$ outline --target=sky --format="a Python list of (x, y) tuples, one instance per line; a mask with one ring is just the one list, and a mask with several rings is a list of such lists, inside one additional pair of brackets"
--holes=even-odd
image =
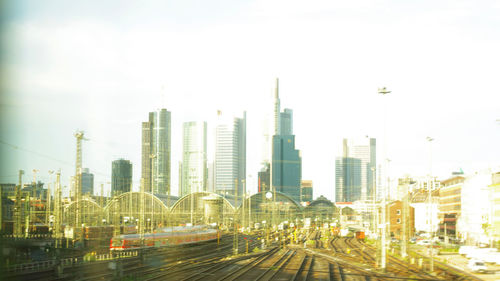
[[(150, 111), (165, 107), (172, 112), (172, 194), (178, 191), (178, 163), (181, 159), (182, 137), (182, 121), (207, 120), (209, 132), (213, 132), (217, 110), (230, 111), (238, 115), (247, 110), (247, 188), (255, 193), (261, 158), (262, 134), (262, 119), (272, 107), (270, 103), (276, 77), (280, 79), (281, 108), (293, 108), (296, 146), (302, 152), (302, 179), (314, 180), (314, 197), (321, 195), (334, 200), (335, 158), (340, 155), (342, 138), (371, 136), (377, 138), (379, 163), (390, 158), (389, 175), (393, 178), (404, 175), (424, 176), (431, 173), (442, 178), (461, 168), (467, 173), (485, 169), (499, 170), (500, 161), (500, 44), (500, 1), (328, 1), (324, 0), (194, 1), (2, 1), (0, 75), (0, 182), (16, 182), (18, 169), (26, 170), (24, 181), (31, 181), (37, 168), (37, 180), (51, 181), (48, 171), (61, 169), (63, 184), (68, 185), (76, 157), (74, 131), (83, 130), (88, 140), (83, 143), (83, 165), (95, 174), (96, 193), (100, 193), (100, 184), (110, 190), (111, 161), (120, 158), (131, 160), (134, 165), (134, 189), (138, 189), (140, 180), (141, 122), (146, 121)], [(385, 96), (377, 95), (377, 89), (385, 86), (392, 92)], [(209, 135), (209, 159), (213, 159), (213, 136)], [(431, 145), (426, 140), (427, 136), (435, 138)]]

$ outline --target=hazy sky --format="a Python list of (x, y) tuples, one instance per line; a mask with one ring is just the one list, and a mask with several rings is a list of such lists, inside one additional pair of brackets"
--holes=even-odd
[[(1, 160), (0, 182), (15, 182), (17, 170), (26, 170), (25, 182), (33, 178), (32, 168), (40, 170), (38, 178), (47, 182), (49, 170), (61, 169), (64, 184), (74, 172), (75, 150), (74, 131), (83, 129), (90, 140), (84, 143), (83, 165), (95, 173), (95, 185), (110, 181), (111, 161), (120, 157), (133, 161), (135, 189), (140, 178), (141, 122), (147, 120), (148, 112), (163, 107), (172, 112), (172, 185), (174, 195), (178, 188), (178, 163), (181, 159), (182, 121), (206, 120), (212, 132), (217, 109), (247, 112), (247, 168), (249, 188), (255, 192), (262, 139), (261, 121), (273, 91), (275, 77), (280, 77), (281, 106), (294, 109), (294, 128), (297, 148), (302, 151), (303, 179), (313, 180), (315, 198), (321, 194), (334, 199), (334, 158), (340, 154), (342, 137), (377, 137), (379, 147), (378, 160), (384, 159), (384, 106), (387, 119), (387, 156), (391, 161), (390, 172), (394, 177), (405, 174), (424, 175), (429, 171), (429, 148), (424, 137), (432, 135), (432, 171), (443, 178), (461, 167), (466, 172), (500, 166), (500, 78), (500, 1), (271, 1), (182, 1), (4, 1), (2, 26), (1, 73)], [(377, 88), (385, 86), (393, 92), (384, 98), (377, 94)]]

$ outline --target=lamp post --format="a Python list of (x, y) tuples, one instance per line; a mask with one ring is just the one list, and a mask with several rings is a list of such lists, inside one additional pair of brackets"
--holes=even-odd
[(432, 187), (433, 183), (432, 174), (432, 142), (434, 139), (430, 137), (426, 137), (427, 142), (428, 140), (429, 146), (429, 176), (428, 191), (429, 189), (428, 195), (429, 221), (429, 225), (430, 243), (429, 247), (430, 261), (430, 273), (434, 272), (433, 246), (434, 234), (433, 236), (432, 213)]
[[(233, 234), (233, 254), (236, 255), (238, 254), (238, 213), (236, 209), (237, 208), (238, 196), (238, 181), (239, 180), (235, 179), (235, 193), (234, 191), (235, 197), (235, 210), (233, 218), (234, 233)], [(240, 211), (241, 213), (241, 209), (240, 207)]]
[(373, 183), (372, 184), (372, 225), (373, 225), (372, 229), (373, 233), (376, 233), (377, 231), (378, 217), (378, 209), (376, 206), (376, 179), (375, 175), (376, 171), (376, 167), (372, 166), (371, 168), (372, 174)]
[[(387, 186), (383, 186), (382, 193), (382, 215), (381, 213), (382, 218), (381, 227), (380, 226), (381, 234), (381, 257), (380, 266), (383, 271), (387, 270), (386, 269), (386, 202)], [(387, 154), (387, 147), (386, 126), (386, 104), (384, 101), (384, 156), (388, 155)], [(391, 92), (386, 89), (386, 87), (378, 88), (378, 94), (384, 96)], [(387, 165), (386, 167), (386, 174), (387, 172)]]
[[(266, 208), (267, 212), (266, 211), (267, 216), (266, 221), (266, 245), (269, 244), (269, 226), (270, 222), (269, 213), (269, 208)], [(268, 191), (269, 192), (266, 192), (265, 196), (268, 202), (271, 202), (271, 200), (273, 197), (273, 193)], [(270, 203), (269, 203), (265, 205), (268, 206), (269, 206)]]
[(47, 191), (47, 195), (46, 202), (47, 200), (46, 211), (46, 223), (48, 227), (50, 225), (51, 207), (51, 186), (50, 188), (52, 181), (52, 174), (54, 173), (53, 169), (48, 171), (49, 175), (49, 181)]
[[(152, 231), (153, 220), (154, 212), (153, 214), (154, 208), (154, 199), (153, 201), (154, 195), (154, 185), (155, 187), (154, 180), (154, 176), (155, 174), (157, 175), (158, 173), (154, 173), (154, 162), (157, 157), (157, 155), (155, 154), (150, 154), (151, 162), (151, 203), (151, 211), (150, 215), (151, 221), (151, 233)], [(158, 164), (156, 167), (158, 168)], [(158, 190), (156, 190), (157, 192), (158, 194)]]

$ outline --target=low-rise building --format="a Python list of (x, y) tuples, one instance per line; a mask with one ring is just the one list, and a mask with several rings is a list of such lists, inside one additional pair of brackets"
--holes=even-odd
[(407, 238), (414, 236), (415, 230), (415, 212), (414, 207), (408, 206), (407, 213), (405, 219), (405, 214), (404, 205), (402, 201), (397, 200), (392, 202), (388, 204), (388, 218), (389, 224), (390, 236), (398, 239), (402, 239), (404, 229), (403, 227), (406, 223), (406, 230)]
[(306, 204), (308, 204), (313, 201), (313, 181), (311, 180), (301, 180), (301, 202), (306, 202)]
[(473, 245), (477, 243), (489, 243), (489, 239), (486, 232), (488, 223), (490, 210), (489, 189), (488, 185), (491, 185), (491, 171), (487, 170), (475, 172), (474, 174), (467, 176), (463, 184), (461, 195), (461, 214), (457, 223), (457, 231), (467, 244)]
[(488, 230), (493, 241), (500, 242), (500, 172), (497, 172), (491, 175), (491, 185), (489, 185), (490, 191), (490, 198), (491, 204), (490, 219), (489, 228)]
[(447, 236), (452, 237), (459, 238), (457, 227), (458, 221), (461, 217), (462, 211), (462, 189), (464, 184), (465, 178), (464, 176), (459, 176), (457, 175), (442, 181), (441, 182), (441, 188), (439, 191), (439, 216), (440, 226), (439, 235), (445, 235), (445, 231)]
[(414, 189), (409, 195), (409, 199), (410, 205), (414, 210), (414, 226), (416, 232), (437, 233), (440, 221), (438, 216), (439, 212), (439, 190), (433, 190), (430, 195), (428, 189)]

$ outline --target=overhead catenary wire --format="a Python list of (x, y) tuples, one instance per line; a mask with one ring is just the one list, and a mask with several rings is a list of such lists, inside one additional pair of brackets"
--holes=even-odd
[[(59, 159), (43, 153), (30, 149), (15, 145), (0, 139), (0, 143), (12, 148), (13, 149), (22, 151), (34, 154), (47, 159), (63, 164), (69, 168), (76, 168), (75, 164), (67, 161)], [(102, 172), (91, 169), (92, 172), (97, 175), (105, 177), (107, 181), (111, 181), (111, 174)], [(15, 177), (17, 177), (17, 175), (1, 175), (0, 178)], [(133, 184), (138, 184), (141, 182), (132, 180)]]

